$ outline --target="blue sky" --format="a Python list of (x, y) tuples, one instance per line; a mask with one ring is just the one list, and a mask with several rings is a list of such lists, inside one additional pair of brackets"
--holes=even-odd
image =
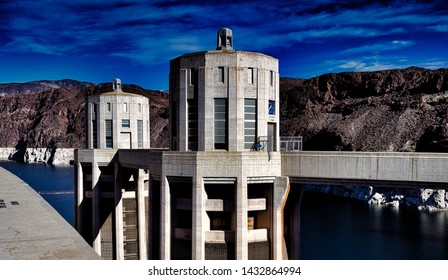
[(80, 0), (72, 1), (41, 0), (16, 1), (0, 0), (0, 83), (21, 82), (44, 79), (54, 80), (67, 78), (97, 83), (110, 82), (117, 76), (125, 83), (132, 83), (148, 89), (168, 89), (169, 60), (185, 53), (216, 49), (216, 31), (223, 26), (232, 29), (234, 37), (234, 49), (261, 52), (280, 59), (280, 77), (308, 78), (329, 72), (368, 71), (402, 68), (413, 66), (435, 69), (448, 67), (448, 4), (444, 1), (270, 1), (263, 0), (195, 1)]

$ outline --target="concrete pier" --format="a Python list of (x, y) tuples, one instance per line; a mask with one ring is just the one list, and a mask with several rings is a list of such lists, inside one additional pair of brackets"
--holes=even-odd
[(71, 225), (64, 220), (46, 201), (27, 184), (0, 166), (0, 260), (98, 260), (102, 258), (90, 247)]

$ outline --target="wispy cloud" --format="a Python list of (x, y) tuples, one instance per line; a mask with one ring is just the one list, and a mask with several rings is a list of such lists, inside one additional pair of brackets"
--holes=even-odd
[(448, 32), (448, 24), (437, 24), (439, 25), (430, 26), (429, 29), (437, 32), (441, 32), (445, 33)]
[[(447, 30), (448, 22), (441, 15), (421, 12), (423, 5), (381, 5), (377, 3), (351, 3), (327, 1), (319, 1), (308, 3), (279, 1), (272, 3), (261, 1), (229, 1), (222, 4), (203, 1), (186, 2), (182, 1), (154, 2), (138, 1), (90, 1), (83, 0), (71, 2), (47, 1), (45, 8), (41, 9), (41, 3), (30, 1), (17, 2), (14, 7), (16, 15), (9, 18), (8, 24), (11, 29), (8, 39), (9, 50), (45, 52), (44, 44), (49, 49), (59, 41), (63, 43), (69, 42), (79, 50), (103, 44), (108, 46), (112, 53), (116, 53), (121, 41), (133, 46), (146, 46), (144, 38), (154, 38), (164, 42), (166, 47), (182, 51), (202, 49), (208, 44), (202, 41), (180, 44), (170, 38), (174, 34), (185, 36), (197, 29), (214, 30), (224, 25), (240, 30), (250, 30), (253, 34), (248, 42), (241, 42), (242, 49), (253, 44), (259, 49), (285, 46), (296, 42), (323, 41), (328, 38), (349, 37), (373, 37), (391, 34), (402, 34), (422, 24), (438, 22), (443, 23), (428, 28), (439, 31)], [(69, 52), (76, 48), (62, 47), (61, 52)], [(36, 38), (47, 38), (38, 44)]]
[(352, 48), (347, 49), (341, 52), (341, 53), (345, 54), (364, 53), (368, 52), (369, 53), (380, 53), (385, 51), (402, 49), (405, 48), (409, 47), (416, 43), (413, 42), (415, 41), (409, 40), (394, 40), (389, 42), (381, 43), (377, 43), (368, 45), (364, 45)]
[(377, 71), (391, 69), (397, 69), (406, 68), (411, 66), (415, 66), (424, 68), (433, 69), (448, 67), (448, 62), (445, 60), (443, 60), (432, 58), (425, 60), (418, 61), (414, 61), (410, 63), (409, 59), (404, 57), (382, 56), (375, 55), (377, 56), (368, 56), (356, 58), (355, 60), (330, 60), (326, 61), (326, 65), (328, 65), (329, 72), (350, 71)]
[[(297, 61), (301, 58), (312, 61), (311, 66), (322, 65), (322, 71), (329, 69), (354, 70), (379, 69), (429, 61), (426, 46), (432, 43), (439, 44), (438, 49), (446, 49), (444, 40), (436, 37), (448, 32), (448, 9), (444, 0), (435, 0), (430, 2), (410, 1), (332, 1), (328, 0), (306, 1), (266, 1), (262, 0), (246, 1), (239, 0), (217, 1), (195, 0), (191, 1), (91, 0), (65, 1), (52, 0), (40, 1), (23, 0), (19, 1), (0, 1), (0, 49), (3, 54), (19, 57), (24, 54), (43, 54), (61, 57), (88, 56), (117, 57), (132, 60), (133, 64), (152, 66), (169, 60), (184, 53), (214, 49), (216, 32), (220, 27), (230, 27), (234, 32), (234, 49), (262, 52), (290, 61)], [(408, 61), (398, 61), (384, 56), (396, 54), (399, 50), (407, 53), (402, 58)], [(446, 54), (430, 54), (439, 57), (438, 61), (446, 61)], [(369, 55), (382, 55), (382, 59), (365, 59)], [(297, 72), (310, 70), (289, 66)], [(300, 53), (304, 48), (307, 53)], [(411, 54), (416, 54), (418, 61)]]
[(426, 61), (418, 64), (416, 65), (425, 68), (432, 69), (447, 68), (448, 66), (448, 61), (446, 60), (430, 59), (432, 60)]

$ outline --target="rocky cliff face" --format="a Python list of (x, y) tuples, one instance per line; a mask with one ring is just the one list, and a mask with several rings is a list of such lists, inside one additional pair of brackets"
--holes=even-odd
[[(52, 150), (62, 148), (80, 148), (85, 147), (85, 99), (90, 94), (112, 91), (110, 84), (90, 86), (80, 89), (54, 88), (35, 93), (21, 94), (11, 94), (0, 97), (0, 147), (15, 147), (25, 153), (25, 148), (44, 148)], [(164, 92), (145, 90), (139, 87), (125, 84), (122, 90), (148, 96), (150, 100), (151, 128), (151, 146), (156, 147), (168, 147), (168, 142), (168, 116), (167, 112), (168, 104), (168, 98)], [(39, 87), (35, 89), (29, 89), (30, 92), (38, 91)]]
[[(387, 151), (425, 151), (448, 152), (448, 69), (430, 70), (418, 68), (409, 69), (359, 73), (355, 72), (350, 73), (328, 74), (309, 79), (300, 79), (284, 78), (280, 79), (281, 135), (302, 135), (304, 139), (304, 150)], [(77, 85), (82, 89), (64, 88), (64, 83), (53, 82), (62, 86), (39, 91), (39, 87), (28, 91), (37, 93), (0, 95), (0, 147), (31, 148), (78, 148), (85, 147), (85, 138), (84, 108), (85, 98), (90, 94), (111, 91), (111, 84), (102, 84), (94, 86), (83, 83)], [(124, 91), (145, 95), (150, 99), (151, 129), (151, 146), (157, 148), (168, 148), (168, 97), (166, 92), (146, 90), (134, 85), (123, 85)], [(14, 88), (2, 83), (3, 88)], [(74, 88), (76, 83), (71, 83)]]
[(81, 147), (84, 142), (84, 95), (78, 91), (68, 90), (63, 88), (46, 90), (36, 94), (19, 94), (0, 97), (0, 147), (12, 147), (21, 148), (34, 147), (38, 148), (53, 147), (63, 148), (76, 147)]
[(409, 69), (373, 72), (328, 74), (305, 80), (284, 78), (280, 80), (281, 102), (281, 135), (302, 135), (304, 139), (304, 150), (311, 150), (382, 151), (448, 152), (448, 69), (430, 70), (418, 68), (407, 68)]
[(341, 186), (309, 185), (306, 186), (306, 191), (319, 192), (355, 199), (367, 202), (369, 204), (373, 205), (398, 208), (402, 206), (410, 208), (415, 208), (419, 210), (433, 211), (448, 210), (448, 191), (440, 189), (437, 190), (425, 188), (394, 188), (355, 186), (351, 185)]
[[(123, 91), (142, 95), (148, 97), (150, 105), (150, 132), (151, 148), (165, 148), (169, 147), (169, 132), (168, 128), (169, 118), (169, 113), (168, 109), (169, 105), (169, 100), (168, 93), (161, 91), (147, 90), (135, 85), (125, 85), (122, 86)], [(90, 87), (85, 90), (86, 95), (102, 93), (112, 91), (112, 85), (108, 83), (106, 84), (101, 84), (94, 87)]]

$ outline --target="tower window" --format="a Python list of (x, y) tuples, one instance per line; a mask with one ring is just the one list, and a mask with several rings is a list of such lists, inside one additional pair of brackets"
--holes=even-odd
[(111, 109), (111, 104), (109, 101), (107, 104), (107, 111), (109, 111), (110, 113)]
[(96, 120), (92, 120), (92, 146), (94, 149), (98, 148), (97, 141), (98, 141), (97, 136), (97, 122)]
[(123, 105), (123, 111), (126, 112), (128, 111), (128, 103), (124, 102)]
[(214, 143), (215, 149), (228, 149), (228, 145), (227, 114), (227, 99), (215, 99), (214, 110), (215, 110), (214, 131)]
[(138, 103), (138, 109), (140, 113), (142, 110), (142, 108), (141, 103)]
[(106, 148), (113, 148), (113, 121), (111, 120), (105, 120), (105, 125), (106, 131), (105, 136)]
[(171, 122), (171, 133), (172, 139), (171, 146), (173, 150), (177, 150), (178, 149), (177, 145), (177, 141), (178, 121), (178, 116), (177, 112), (178, 110), (176, 101), (172, 101), (172, 105), (170, 106), (171, 112), (170, 118)]
[(141, 120), (137, 120), (137, 132), (138, 148), (143, 148), (143, 121)]
[(256, 99), (245, 99), (245, 107), (244, 130), (244, 148), (247, 149), (252, 149), (255, 144), (256, 140), (257, 128), (257, 112)]
[(188, 105), (188, 149), (192, 151), (197, 151), (198, 149), (198, 109), (197, 100), (195, 99), (190, 99), (187, 101)]
[(191, 68), (190, 71), (190, 85), (195, 86), (198, 84), (198, 69), (196, 68)]
[(248, 68), (248, 83), (250, 84), (254, 84), (254, 68)]
[(122, 128), (130, 128), (130, 120), (128, 119), (122, 119)]
[(274, 84), (274, 72), (272, 71), (270, 71), (270, 86), (273, 86)]
[(224, 72), (224, 67), (218, 67), (218, 82), (223, 83), (224, 83), (225, 79)]

